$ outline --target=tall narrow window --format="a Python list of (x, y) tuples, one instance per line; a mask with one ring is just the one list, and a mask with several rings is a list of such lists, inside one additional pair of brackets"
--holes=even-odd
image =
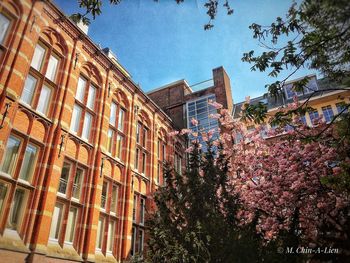
[(21, 101), (29, 105), (33, 104), (32, 103), (35, 87), (36, 87), (37, 79), (30, 75), (28, 75), (27, 79), (26, 79), (24, 87), (21, 98)]
[(91, 130), (93, 125), (95, 113), (95, 102), (96, 100), (97, 88), (89, 82), (91, 81), (79, 76), (77, 88), (71, 121), (70, 130), (77, 135), (82, 137), (85, 141), (91, 141)]
[(21, 188), (17, 188), (15, 192), (12, 204), (10, 210), (10, 214), (8, 220), (8, 227), (14, 230), (19, 230), (20, 224), (21, 224), (22, 216), (24, 211), (25, 199), (25, 190)]
[(58, 239), (59, 237), (61, 227), (63, 210), (63, 204), (59, 203), (56, 203), (53, 214), (51, 224), (50, 233), (50, 237), (54, 239)]
[(101, 207), (102, 209), (106, 209), (106, 203), (107, 195), (107, 191), (108, 183), (106, 182), (104, 182), (103, 185), (101, 199)]
[(117, 213), (118, 201), (118, 187), (115, 185), (113, 185), (112, 189), (111, 204), (110, 211), (113, 213)]
[(139, 151), (141, 151), (137, 148), (135, 152), (135, 161), (134, 166), (137, 171), (139, 167), (138, 168), (139, 164), (138, 166), (139, 160)]
[(132, 229), (131, 244), (131, 250), (130, 254), (133, 255), (135, 254), (136, 250), (135, 251), (136, 245), (136, 230), (134, 226)]
[(145, 200), (146, 199), (142, 198), (140, 200), (140, 224), (144, 224), (144, 220), (145, 208)]
[(109, 128), (110, 134), (109, 132), (108, 136), (111, 136), (107, 139), (113, 142), (113, 146), (115, 145), (115, 147), (111, 147), (107, 148), (111, 150), (108, 151), (113, 155), (111, 156), (118, 158), (119, 160), (123, 160), (123, 150), (125, 134), (124, 133), (125, 111), (120, 105), (112, 101), (111, 106), (110, 116), (109, 123)]
[(102, 217), (100, 217), (98, 222), (97, 231), (96, 247), (99, 249), (102, 249), (103, 240), (104, 224), (104, 218)]
[(77, 168), (73, 183), (72, 192), (72, 197), (78, 199), (80, 198), (81, 192), (81, 185), (83, 180), (83, 176), (84, 170), (80, 168)]
[(142, 174), (145, 174), (146, 170), (146, 154), (144, 151), (142, 154)]
[(51, 88), (45, 85), (42, 87), (42, 91), (41, 91), (38, 103), (37, 110), (38, 111), (45, 115), (47, 115), (49, 106), (49, 104), (51, 96)]
[(124, 122), (125, 110), (121, 109), (119, 111), (118, 124), (118, 128), (120, 131), (124, 131)]
[(1, 214), (3, 209), (7, 193), (8, 185), (1, 182), (0, 183), (0, 214)]
[(31, 67), (32, 67), (38, 71), (40, 71), (43, 63), (45, 52), (45, 48), (43, 47), (39, 44), (37, 44), (35, 48), (34, 54), (31, 63)]
[(74, 207), (71, 207), (69, 211), (67, 224), (65, 237), (65, 241), (69, 242), (73, 242), (74, 239), (76, 222), (78, 212), (78, 208)]
[(110, 221), (108, 227), (108, 232), (107, 247), (107, 251), (112, 252), (113, 250), (114, 243), (115, 229), (115, 221)]
[(139, 247), (138, 252), (141, 254), (143, 252), (144, 242), (144, 232), (143, 230), (139, 230), (139, 241), (138, 243)]
[(134, 169), (138, 171), (144, 176), (148, 176), (149, 169), (149, 166), (147, 166), (147, 160), (149, 160), (149, 144), (148, 142), (150, 138), (149, 137), (148, 127), (141, 122), (138, 122), (136, 128), (136, 143), (135, 158)]
[(329, 104), (328, 106), (322, 107), (322, 111), (326, 122), (327, 123), (331, 122), (334, 116), (334, 114), (331, 106)]
[(137, 197), (138, 196), (134, 195), (133, 202), (133, 220), (135, 223), (136, 219), (136, 211), (137, 201)]
[(37, 147), (31, 144), (28, 144), (28, 146), (26, 148), (23, 159), (19, 177), (24, 180), (29, 181), (30, 181), (34, 170), (34, 166), (37, 153)]
[(50, 80), (53, 81), (55, 80), (56, 73), (59, 61), (55, 56), (51, 55), (49, 59), (48, 65), (45, 76)]
[(4, 15), (0, 13), (0, 44), (4, 43), (5, 37), (7, 33), (8, 29), (10, 25), (10, 19)]
[(18, 154), (19, 148), (21, 141), (17, 138), (13, 136), (10, 136), (8, 142), (7, 141), (6, 151), (1, 169), (4, 172), (8, 174), (12, 174), (15, 167), (16, 161)]
[(64, 163), (63, 166), (60, 179), (58, 191), (59, 192), (63, 194), (66, 194), (68, 182), (70, 171), (70, 167), (72, 166), (68, 163)]

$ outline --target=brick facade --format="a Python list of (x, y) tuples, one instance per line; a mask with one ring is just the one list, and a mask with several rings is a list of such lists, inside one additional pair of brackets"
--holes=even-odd
[[(152, 205), (151, 193), (162, 183), (159, 163), (163, 161), (158, 150), (160, 143), (164, 144), (164, 157), (172, 162), (175, 155), (175, 145), (183, 145), (182, 141), (168, 140), (166, 134), (173, 130), (173, 122), (161, 109), (144, 94), (120, 65), (111, 59), (95, 44), (51, 2), (30, 0), (5, 0), (0, 2), (0, 20), (6, 30), (0, 41), (0, 161), (0, 258), (6, 262), (121, 262), (129, 259), (131, 252), (135, 253), (141, 250), (140, 240), (144, 229), (142, 212)], [(178, 155), (182, 156), (181, 147), (176, 147)], [(134, 232), (135, 247), (131, 247)]]

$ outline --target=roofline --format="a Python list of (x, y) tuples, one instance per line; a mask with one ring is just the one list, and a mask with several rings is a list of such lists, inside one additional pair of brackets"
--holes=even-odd
[(151, 94), (155, 92), (159, 91), (178, 84), (185, 84), (186, 88), (187, 87), (192, 93), (193, 91), (190, 87), (186, 80), (184, 79), (180, 79), (182, 80), (178, 80), (162, 86), (151, 90), (146, 93), (147, 94)]

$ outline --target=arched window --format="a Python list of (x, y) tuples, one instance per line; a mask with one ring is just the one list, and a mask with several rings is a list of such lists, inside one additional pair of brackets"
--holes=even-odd
[(95, 123), (97, 105), (96, 100), (98, 96), (98, 91), (97, 85), (94, 81), (92, 77), (89, 77), (82, 75), (79, 76), (75, 98), (75, 102), (73, 107), (73, 111), (71, 120), (70, 131), (85, 140), (89, 142), (92, 140), (92, 128), (94, 121)]
[(52, 109), (53, 101), (58, 89), (59, 73), (59, 68), (63, 66), (63, 57), (62, 53), (63, 51), (53, 47), (53, 45), (42, 39), (36, 44), (30, 66), (29, 75), (28, 73), (20, 99), (21, 103), (22, 103), (35, 110), (40, 114), (45, 116), (50, 117), (52, 113)]

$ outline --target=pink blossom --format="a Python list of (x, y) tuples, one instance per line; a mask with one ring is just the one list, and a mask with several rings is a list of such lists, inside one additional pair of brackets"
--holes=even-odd
[(180, 133), (182, 135), (191, 133), (193, 131), (190, 129), (182, 129)]
[(197, 120), (194, 118), (191, 119), (191, 124), (195, 126), (198, 126), (198, 120)]
[(219, 119), (221, 116), (221, 115), (217, 113), (215, 114), (209, 114), (209, 118), (215, 119)]
[(220, 109), (224, 106), (222, 104), (215, 102), (217, 101), (210, 100), (209, 99), (208, 104), (212, 106), (216, 109)]
[(188, 147), (185, 151), (187, 153), (191, 153), (193, 150), (193, 146)]
[(172, 137), (176, 135), (179, 134), (179, 131), (173, 131), (167, 134), (169, 135), (167, 136)]

